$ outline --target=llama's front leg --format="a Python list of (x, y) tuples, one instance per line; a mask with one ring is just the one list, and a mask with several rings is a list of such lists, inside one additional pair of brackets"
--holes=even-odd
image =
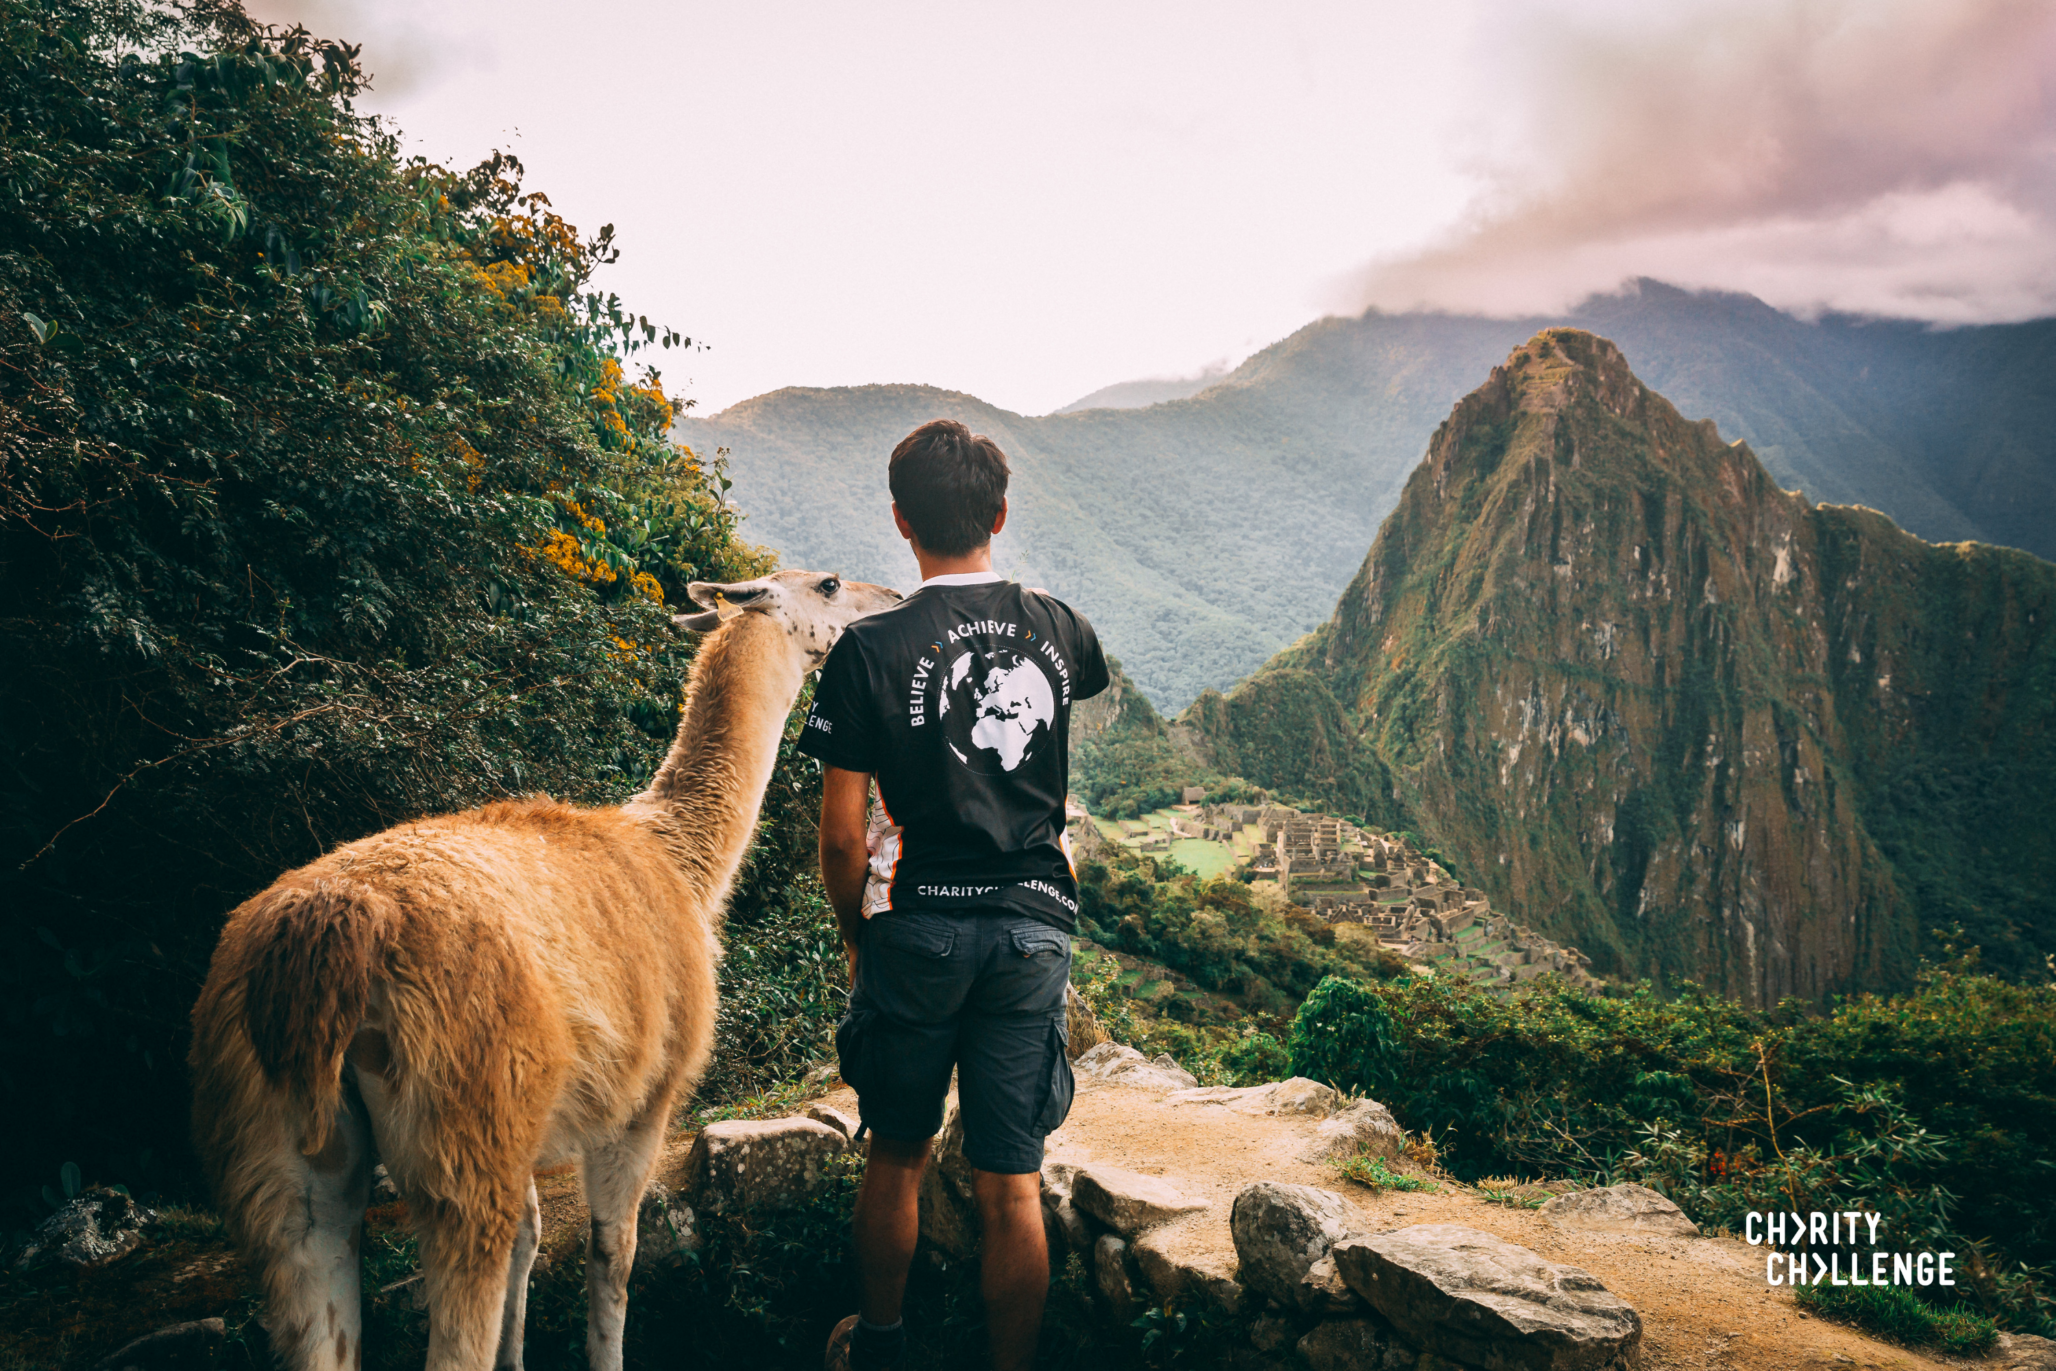
[(668, 1098), (633, 1123), (621, 1138), (607, 1146), (590, 1150), (584, 1155), (584, 1181), (591, 1221), (587, 1258), (589, 1304), (587, 1350), (592, 1371), (621, 1371), (627, 1292), (637, 1241), (637, 1215), (669, 1117)]
[(539, 1197), (531, 1179), (507, 1274), (507, 1289), (496, 1368), (522, 1371), (526, 1300), (531, 1269), (539, 1247), (540, 1229)]

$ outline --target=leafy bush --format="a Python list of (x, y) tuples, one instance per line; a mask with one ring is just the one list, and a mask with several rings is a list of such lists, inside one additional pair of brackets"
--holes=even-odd
[[(157, 5), (141, 0), (0, 0), (0, 164), (0, 565), (9, 591), (0, 626), (0, 885), (7, 1032), (0, 1060), (8, 1171), (39, 1176), (73, 1156), (92, 1174), (164, 1186), (183, 1147), (183, 1024), (226, 910), (289, 868), (393, 822), (541, 789), (583, 803), (619, 799), (646, 779), (670, 738), (689, 649), (667, 622), (689, 579), (756, 575), (770, 558), (738, 541), (724, 472), (667, 441), (677, 411), (656, 371), (623, 371), (640, 348), (680, 341), (590, 285), (615, 252), (610, 228), (586, 239), (521, 186), (519, 162), (499, 155), (464, 175), (400, 157), (397, 138), (351, 108), (362, 81), (353, 48), (251, 23), (233, 4)], [(804, 827), (759, 853), (738, 895), (737, 928), (798, 920)], [(781, 817), (803, 807), (812, 772), (788, 763), (777, 782)]]
[(2049, 1207), (2027, 1201), (2046, 1192), (2056, 1168), (2056, 985), (2020, 986), (1978, 972), (1974, 954), (1925, 968), (1908, 995), (1856, 997), (1819, 1016), (1793, 1002), (1764, 1013), (1687, 988), (1676, 1000), (1662, 1000), (1645, 983), (1621, 998), (1600, 997), (1545, 979), (1532, 993), (1504, 1000), (1440, 976), (1378, 984), (1329, 980), (1309, 996), (1291, 1030), (1291, 1070), (1375, 1095), (1412, 1131), (1436, 1130), (1447, 1169), (1466, 1180), (1504, 1172), (1640, 1181), (1665, 1192), (1701, 1222), (1739, 1228), (1747, 1210), (1862, 1210), (1879, 1214), (1898, 1245), (1967, 1253), (1965, 1296), (2025, 1328), (2048, 1327), (2047, 1268), (2056, 1258)]

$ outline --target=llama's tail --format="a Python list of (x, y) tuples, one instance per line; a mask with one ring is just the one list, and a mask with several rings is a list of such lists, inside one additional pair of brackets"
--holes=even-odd
[(231, 1039), (243, 1037), (266, 1084), (284, 1092), (301, 1118), (301, 1151), (312, 1156), (327, 1144), (339, 1105), (344, 1054), (369, 1005), (374, 978), (400, 928), (400, 908), (389, 895), (367, 884), (328, 877), (297, 883), (289, 877), (239, 907), (224, 930), (204, 992), (194, 1011), (193, 1061), (197, 1086), (206, 1075), (237, 1074), (226, 1057)]

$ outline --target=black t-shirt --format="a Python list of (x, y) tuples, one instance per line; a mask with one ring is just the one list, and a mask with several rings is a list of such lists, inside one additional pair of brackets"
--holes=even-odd
[(888, 819), (900, 829), (897, 864), (891, 867), (889, 908), (949, 911), (1002, 905), (1070, 931), (1077, 915), (1076, 883), (1064, 836), (1070, 706), (1106, 689), (1109, 669), (1090, 624), (1067, 605), (1044, 593), (1002, 580), (975, 584), (929, 584), (887, 611), (858, 620), (847, 628), (824, 664), (799, 749), (837, 768), (874, 774)]

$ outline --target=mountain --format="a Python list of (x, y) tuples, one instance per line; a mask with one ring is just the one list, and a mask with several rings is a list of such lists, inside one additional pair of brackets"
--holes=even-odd
[(1617, 340), (1643, 376), (1683, 410), (1749, 442), (1773, 477), (1819, 501), (1870, 505), (1928, 539), (1978, 539), (2056, 556), (2056, 320), (1940, 331), (1913, 323), (1832, 317), (1807, 323), (1746, 296), (1686, 292), (1647, 280), (1553, 318), (1502, 319), (1422, 313), (1322, 319), (1265, 350), (1197, 394), (1136, 409), (1093, 408), (1033, 418), (1011, 413), (964, 394), (911, 385), (779, 390), (678, 426), (678, 436), (706, 453), (725, 447), (747, 531), (795, 563), (898, 584), (914, 570), (887, 517), (886, 454), (909, 429), (931, 417), (953, 416), (998, 439), (1014, 463), (1013, 516), (995, 550), (1006, 569), (1079, 605), (1123, 656), (1137, 684), (1161, 709), (1177, 711), (1207, 687), (1227, 687), (1325, 618), (1440, 421), (1515, 345), (1552, 323), (1584, 327)]
[(2025, 974), (2056, 944), (2056, 565), (2011, 548), (1922, 542), (1873, 510), (1815, 503), (1780, 485), (1746, 443), (1728, 443), (1636, 379), (1619, 347), (1585, 332), (1551, 328), (1518, 349), (1448, 415), (1327, 623), (1227, 694), (1204, 693), (1170, 730), (1217, 770), (1421, 830), (1463, 880), (1550, 936), (1579, 945), (1604, 973), (1692, 979), (1755, 1003), (1906, 984), (1924, 931), (1958, 922), (2000, 970)]
[(1227, 374), (1227, 367), (1205, 369), (1199, 376), (1180, 378), (1149, 378), (1118, 383), (1098, 389), (1054, 411), (1055, 414), (1067, 414), (1095, 408), (1127, 409), (1142, 408), (1192, 396), (1224, 379)]

